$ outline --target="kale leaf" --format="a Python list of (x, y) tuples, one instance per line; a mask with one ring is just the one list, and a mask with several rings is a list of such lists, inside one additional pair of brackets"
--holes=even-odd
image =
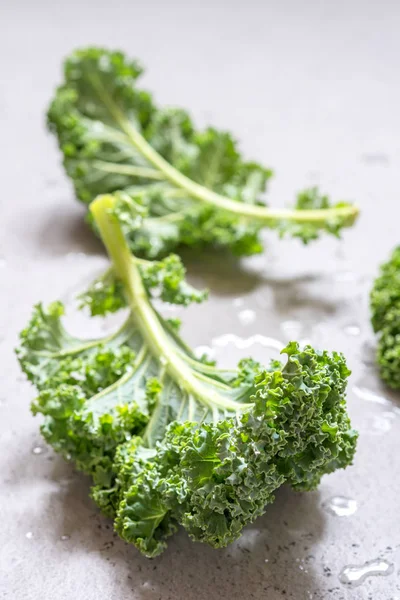
[(66, 60), (64, 66), (64, 82), (58, 89), (48, 111), (48, 127), (56, 134), (64, 159), (64, 166), (74, 185), (78, 198), (87, 205), (100, 194), (119, 192), (115, 211), (122, 223), (131, 249), (135, 254), (151, 258), (163, 255), (180, 245), (200, 246), (206, 244), (230, 248), (236, 255), (249, 255), (262, 251), (259, 233), (262, 227), (276, 228), (280, 235), (289, 234), (306, 242), (316, 238), (322, 230), (337, 236), (343, 227), (352, 225), (358, 213), (357, 207), (344, 202), (333, 204), (315, 188), (300, 192), (293, 210), (267, 208), (262, 198), (273, 172), (269, 168), (243, 159), (231, 134), (211, 127), (201, 131), (196, 129), (187, 113), (181, 109), (157, 107), (149, 93), (137, 87), (137, 81), (143, 71), (138, 62), (127, 58), (123, 53), (99, 48), (87, 48), (74, 51)]
[(222, 370), (197, 358), (179, 336), (176, 324), (168, 323), (155, 309), (152, 295), (183, 305), (203, 300), (205, 295), (184, 282), (184, 270), (178, 258), (173, 256), (151, 264), (132, 255), (115, 214), (115, 196), (107, 195), (98, 198), (91, 206), (91, 212), (110, 256), (112, 267), (83, 295), (82, 302), (97, 316), (128, 305), (129, 315), (119, 330), (101, 339), (81, 340), (70, 335), (62, 326), (63, 306), (56, 302), (46, 308), (36, 306), (29, 324), (22, 333), (18, 356), (22, 368), (39, 392), (32, 405), (33, 412), (45, 415), (41, 433), (52, 446), (93, 478), (92, 497), (106, 514), (114, 518), (116, 529), (122, 538), (132, 543), (147, 556), (157, 556), (166, 546), (166, 541), (180, 523), (193, 539), (218, 547), (227, 545), (239, 536), (242, 528), (264, 512), (267, 505), (273, 501), (275, 490), (286, 482), (298, 490), (314, 490), (323, 475), (351, 464), (355, 450), (357, 434), (352, 428), (346, 411), (345, 392), (349, 372), (342, 354), (315, 351), (310, 345), (302, 349), (293, 341), (282, 351), (286, 361), (274, 361), (266, 368), (250, 359), (241, 361), (235, 371)]

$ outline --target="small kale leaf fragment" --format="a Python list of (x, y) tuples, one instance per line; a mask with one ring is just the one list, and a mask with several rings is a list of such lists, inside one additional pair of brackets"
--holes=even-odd
[(381, 266), (379, 275), (374, 282), (370, 295), (371, 320), (374, 331), (379, 334), (377, 352), (377, 361), (382, 379), (393, 389), (400, 389), (400, 247), (396, 247), (392, 253), (388, 261)]

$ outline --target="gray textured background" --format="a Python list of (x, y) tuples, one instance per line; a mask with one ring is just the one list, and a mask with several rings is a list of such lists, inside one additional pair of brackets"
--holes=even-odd
[[(394, 600), (400, 597), (399, 465), (400, 399), (381, 388), (371, 361), (373, 339), (368, 322), (367, 294), (376, 266), (400, 240), (399, 225), (400, 108), (399, 58), (400, 5), (395, 0), (319, 2), (313, 0), (272, 2), (262, 0), (185, 2), (54, 2), (13, 0), (0, 6), (0, 127), (1, 201), (0, 272), (1, 431), (0, 436), (0, 597), (16, 600), (103, 598), (111, 600), (265, 599)], [(18, 331), (26, 322), (34, 301), (68, 298), (77, 287), (106, 263), (100, 246), (81, 223), (82, 213), (63, 174), (54, 140), (45, 132), (44, 111), (60, 75), (60, 59), (75, 46), (94, 43), (123, 48), (146, 65), (145, 83), (161, 102), (189, 107), (198, 125), (209, 123), (235, 131), (247, 155), (275, 167), (276, 179), (271, 187), (270, 202), (280, 205), (290, 202), (296, 189), (316, 182), (336, 198), (357, 200), (363, 212), (356, 228), (346, 233), (342, 242), (325, 239), (304, 250), (297, 241), (278, 242), (273, 234), (266, 234), (267, 254), (238, 264), (210, 255), (186, 258), (193, 281), (212, 289), (209, 304), (186, 310), (184, 334), (193, 345), (209, 344), (213, 338), (232, 332), (244, 339), (258, 332), (286, 341), (290, 320), (300, 339), (310, 339), (314, 344), (344, 351), (353, 370), (349, 391), (349, 410), (361, 435), (354, 467), (325, 478), (318, 492), (300, 495), (285, 489), (278, 493), (275, 505), (230, 548), (218, 552), (191, 542), (180, 532), (163, 556), (150, 562), (119, 540), (88, 498), (88, 481), (44, 447), (38, 432), (39, 421), (28, 413), (33, 391), (20, 375), (12, 352)], [(337, 577), (346, 564), (360, 564), (381, 557), (395, 565), (391, 576), (371, 578), (357, 588), (347, 589)], [(321, 503), (338, 494), (357, 500), (358, 511), (346, 519), (327, 514)], [(240, 354), (231, 342), (218, 353), (224, 363), (232, 363)], [(360, 386), (387, 399), (384, 405), (357, 396)], [(241, 310), (255, 310), (256, 321), (245, 326), (240, 320)], [(44, 452), (33, 455), (32, 449), (39, 446)], [(266, 358), (258, 346), (258, 358)]]

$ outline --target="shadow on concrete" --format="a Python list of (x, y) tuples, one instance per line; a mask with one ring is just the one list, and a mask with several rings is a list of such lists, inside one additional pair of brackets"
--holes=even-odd
[(58, 491), (52, 494), (51, 503), (54, 516), (54, 535), (55, 541), (66, 535), (71, 537), (64, 543), (69, 545), (71, 553), (78, 547), (109, 563), (115, 573), (119, 597), (124, 598), (131, 595), (144, 600), (210, 600), (203, 589), (204, 581), (212, 582), (214, 599), (267, 598), (273, 600), (284, 598), (298, 598), (299, 578), (302, 589), (316, 590), (313, 546), (321, 537), (324, 530), (324, 519), (319, 507), (319, 496), (318, 492), (298, 494), (286, 486), (277, 491), (275, 503), (267, 508), (266, 514), (244, 530), (241, 538), (227, 548), (215, 550), (203, 544), (192, 542), (184, 531), (180, 530), (170, 541), (167, 550), (159, 557), (149, 560), (144, 557), (133, 547), (122, 541), (113, 530), (111, 521), (100, 514), (88, 496), (89, 482), (87, 478), (72, 471), (71, 467), (57, 457), (53, 464), (52, 478), (56, 481), (61, 475), (61, 483)]

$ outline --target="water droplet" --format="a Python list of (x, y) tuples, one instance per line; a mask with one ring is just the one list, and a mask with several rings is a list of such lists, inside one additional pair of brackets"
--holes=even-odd
[(164, 357), (163, 355), (159, 357), (159, 362), (160, 360), (161, 365), (166, 366), (168, 363), (168, 361), (165, 356)]
[(254, 551), (255, 548), (258, 542), (263, 536), (263, 532), (255, 528), (244, 530), (241, 536), (238, 540), (234, 542), (234, 548), (236, 549), (243, 550)]
[(359, 326), (355, 325), (349, 325), (343, 328), (345, 329), (343, 330), (346, 335), (352, 336), (356, 336), (360, 335), (361, 330)]
[(28, 539), (32, 539), (34, 536), (33, 532), (30, 531), (26, 533), (26, 538)]
[(369, 561), (360, 566), (354, 565), (349, 565), (343, 568), (339, 576), (339, 579), (341, 583), (355, 587), (362, 584), (366, 578), (373, 576), (387, 576), (392, 574), (394, 570), (394, 565), (383, 559), (376, 559), (378, 560)]
[(282, 331), (287, 339), (292, 340), (298, 339), (300, 337), (303, 326), (299, 321), (293, 320), (288, 320), (283, 322), (282, 322), (280, 326)]
[(243, 306), (244, 302), (244, 299), (240, 297), (236, 298), (235, 298), (232, 303), (234, 307), (239, 307)]
[(240, 311), (238, 315), (239, 321), (240, 321), (242, 325), (248, 325), (252, 324), (255, 320), (256, 318), (256, 314), (254, 310), (249, 309), (245, 309), (241, 311)]
[(36, 455), (40, 455), (40, 454), (44, 453), (44, 448), (40, 446), (34, 446), (32, 450), (32, 454)]
[(355, 513), (357, 509), (357, 502), (353, 499), (341, 496), (337, 496), (329, 499), (322, 504), (323, 508), (329, 513), (340, 517), (349, 516)]
[(151, 589), (151, 583), (149, 581), (145, 581), (142, 585), (142, 588), (147, 589)]
[(65, 534), (63, 535), (61, 535), (60, 540), (63, 541), (68, 541), (70, 538), (70, 536)]
[(369, 402), (371, 402), (382, 405), (391, 405), (390, 401), (384, 397), (375, 393), (364, 387), (360, 386), (353, 386), (353, 391), (356, 396), (362, 400)]

